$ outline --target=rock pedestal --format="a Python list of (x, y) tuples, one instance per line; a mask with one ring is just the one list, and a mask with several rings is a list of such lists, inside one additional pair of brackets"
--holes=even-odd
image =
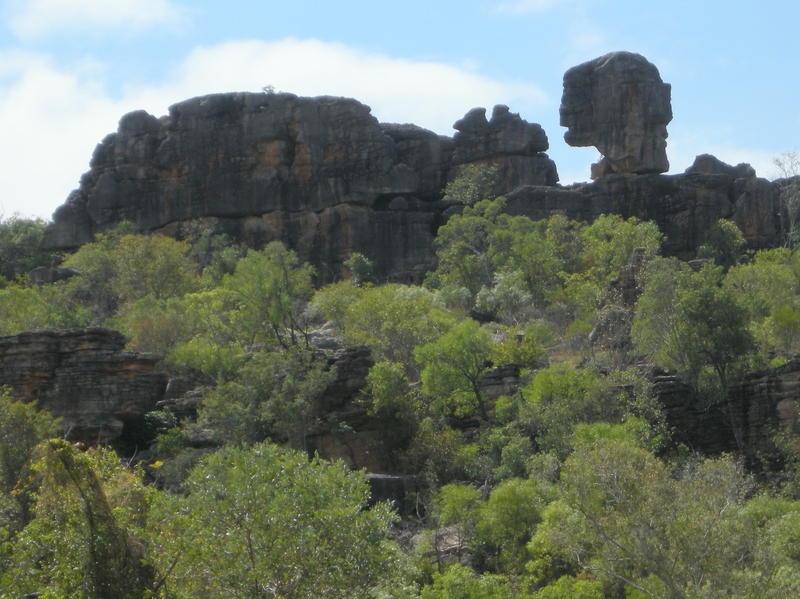
[(670, 85), (663, 82), (657, 68), (640, 55), (627, 52), (614, 52), (569, 69), (564, 76), (562, 103), (560, 107), (560, 124), (569, 128), (564, 140), (571, 146), (595, 146), (604, 158), (592, 167), (592, 178), (597, 179), (608, 174), (621, 173), (641, 174), (667, 172), (669, 168), (666, 152), (667, 125), (672, 118)]

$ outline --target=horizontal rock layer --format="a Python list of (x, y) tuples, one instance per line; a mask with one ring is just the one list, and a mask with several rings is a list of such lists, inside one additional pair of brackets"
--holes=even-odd
[(611, 175), (590, 183), (563, 188), (534, 186), (521, 187), (508, 194), (507, 212), (514, 215), (525, 215), (537, 221), (559, 211), (572, 219), (591, 222), (602, 214), (616, 214), (625, 218), (634, 217), (655, 222), (666, 238), (662, 246), (663, 254), (690, 258), (698, 247), (704, 243), (707, 230), (720, 218), (730, 219), (738, 225), (751, 248), (772, 247), (780, 242), (782, 227), (782, 213), (779, 190), (774, 184), (753, 175), (745, 178), (734, 178), (729, 174), (690, 173), (681, 175)]
[(724, 452), (742, 452), (756, 466), (761, 459), (775, 458), (779, 452), (774, 442), (777, 432), (798, 433), (798, 399), (800, 395), (800, 359), (795, 359), (780, 367), (750, 374), (741, 381), (732, 384), (725, 399), (714, 405), (705, 405), (699, 401), (692, 387), (680, 381), (674, 376), (657, 376), (654, 380), (654, 392), (665, 410), (668, 424), (673, 430), (673, 442), (686, 444), (692, 450), (707, 454), (718, 454)]
[(58, 331), (34, 331), (0, 338), (0, 385), (9, 385), (13, 396), (25, 401), (37, 401), (39, 407), (62, 419), (62, 432), (68, 440), (104, 444), (118, 439), (126, 421), (138, 420), (147, 412), (153, 410), (163, 395), (167, 381), (165, 375), (155, 371), (159, 356), (124, 351), (125, 340), (121, 333), (109, 329), (90, 328)]

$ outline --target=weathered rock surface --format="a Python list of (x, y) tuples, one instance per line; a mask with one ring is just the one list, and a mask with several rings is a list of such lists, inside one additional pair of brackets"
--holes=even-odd
[(569, 128), (564, 140), (571, 146), (595, 146), (603, 156), (602, 160), (592, 167), (592, 179), (615, 173), (662, 173), (670, 170), (666, 152), (667, 124), (672, 120), (671, 87), (663, 82), (657, 68), (640, 55), (627, 52), (614, 52), (569, 69), (564, 76), (563, 93), (560, 111), (560, 124)]
[(715, 405), (703, 405), (690, 386), (680, 381), (674, 376), (662, 373), (654, 378), (654, 391), (665, 410), (668, 424), (673, 430), (673, 440), (677, 443), (684, 443), (693, 450), (708, 454), (742, 451), (748, 458), (755, 461), (776, 456), (778, 451), (774, 441), (775, 435), (780, 432), (797, 434), (800, 430), (798, 426), (798, 401), (800, 397), (800, 359), (795, 359), (780, 367), (747, 375), (744, 379), (731, 385), (726, 399)]
[(0, 338), (0, 385), (10, 385), (12, 395), (24, 401), (38, 401), (38, 405), (62, 420), (62, 431), (68, 440), (106, 444), (119, 438), (126, 422), (141, 419), (146, 412), (153, 410), (163, 395), (167, 383), (165, 375), (155, 371), (159, 356), (124, 351), (125, 340), (121, 333), (109, 329), (91, 328), (57, 331), (34, 331)]
[(410, 124), (379, 124), (365, 105), (347, 98), (300, 98), (290, 94), (221, 94), (192, 99), (172, 106), (169, 115), (158, 119), (140, 110), (122, 117), (118, 130), (99, 144), (80, 186), (54, 214), (54, 222), (45, 233), (43, 248), (51, 250), (74, 249), (125, 219), (142, 231), (182, 237), (186, 223), (200, 223), (257, 248), (278, 239), (316, 267), (319, 285), (343, 276), (343, 262), (357, 251), (374, 261), (377, 273), (399, 283), (418, 283), (435, 264), (434, 233), (460, 207), (441, 200), (446, 185), (471, 165), (496, 166), (497, 182), (494, 192), (509, 197), (508, 212), (541, 220), (558, 211), (578, 220), (590, 221), (605, 213), (656, 221), (666, 238), (663, 253), (687, 258), (704, 242), (707, 229), (720, 217), (734, 220), (753, 249), (779, 244), (782, 226), (779, 186), (757, 177), (749, 165), (730, 166), (704, 154), (682, 175), (657, 175), (668, 167), (664, 148), (665, 126), (671, 117), (668, 86), (661, 81), (656, 68), (640, 56), (624, 52), (611, 54), (572, 69), (566, 75), (561, 121), (571, 128), (565, 137), (575, 145), (597, 144), (605, 156), (601, 177), (592, 183), (560, 188), (555, 164), (543, 153), (548, 147), (547, 137), (539, 125), (528, 123), (499, 104), (488, 120), (484, 108), (474, 109), (454, 124), (457, 132), (452, 139)]
[(483, 162), (499, 165), (499, 194), (522, 184), (556, 184), (555, 165), (541, 152), (548, 147), (542, 127), (525, 122), (506, 107), (496, 107), (491, 121), (469, 114), (455, 140), (412, 125), (379, 124), (368, 107), (352, 99), (327, 97), (302, 98), (289, 94), (228, 93), (191, 99), (172, 106), (168, 115), (159, 119), (141, 110), (122, 116), (117, 133), (110, 134), (98, 145), (79, 187), (54, 214), (54, 224), (46, 231), (42, 247), (49, 250), (73, 249), (92, 240), (93, 236), (127, 219), (140, 231), (161, 231), (179, 236), (181, 223), (201, 219), (257, 248), (277, 238), (317, 267), (320, 283), (341, 276), (342, 262), (358, 251), (376, 262), (379, 272), (417, 278), (434, 264), (433, 237), (446, 207), (439, 202), (454, 165)]
[(779, 189), (767, 180), (752, 176), (737, 178), (725, 173), (711, 174), (691, 173), (680, 175), (610, 175), (593, 182), (564, 188), (533, 186), (520, 187), (507, 195), (508, 202), (506, 212), (515, 215), (525, 215), (534, 220), (545, 218), (558, 211), (573, 219), (591, 222), (602, 214), (616, 214), (626, 218), (634, 216), (642, 220), (653, 220), (666, 238), (662, 246), (662, 254), (690, 258), (698, 247), (704, 243), (706, 232), (720, 218), (731, 219), (742, 231), (750, 248), (771, 247), (780, 243), (782, 223)]

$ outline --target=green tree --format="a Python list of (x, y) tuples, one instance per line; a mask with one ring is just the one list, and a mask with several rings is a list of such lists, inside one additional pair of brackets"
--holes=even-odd
[(209, 291), (187, 294), (183, 299), (181, 309), (186, 316), (187, 341), (178, 344), (167, 357), (168, 361), (176, 366), (187, 367), (206, 376), (213, 381), (223, 382), (234, 377), (238, 369), (246, 360), (247, 348), (253, 344), (253, 331), (238, 326), (240, 321), (237, 317), (235, 296), (225, 289), (218, 288)]
[(583, 241), (581, 255), (583, 270), (597, 285), (606, 286), (611, 279), (618, 274), (620, 269), (628, 263), (635, 248), (644, 248), (646, 258), (650, 259), (658, 254), (663, 237), (654, 222), (643, 222), (634, 217), (625, 220), (616, 215), (602, 215), (582, 231)]
[(705, 244), (698, 249), (697, 257), (713, 260), (717, 265), (722, 266), (726, 270), (737, 263), (746, 242), (742, 233), (736, 224), (726, 219), (719, 219), (706, 233)]
[(516, 589), (503, 577), (495, 575), (479, 575), (471, 568), (458, 564), (454, 564), (441, 573), (434, 574), (432, 585), (423, 587), (421, 594), (421, 599), (508, 599), (519, 596)]
[(199, 421), (219, 431), (228, 444), (253, 444), (273, 435), (297, 449), (306, 449), (306, 438), (311, 426), (320, 414), (319, 401), (322, 393), (335, 377), (335, 373), (328, 369), (326, 361), (312, 353), (295, 348), (280, 352), (256, 352), (240, 370), (236, 379), (221, 384), (206, 394)]
[(541, 520), (541, 511), (556, 498), (556, 490), (554, 486), (531, 479), (511, 478), (499, 484), (491, 493), (488, 499), (481, 507), (475, 533), (476, 553), (481, 556), (484, 564), (493, 568), (495, 572), (520, 575), (525, 574), (525, 565), (528, 560), (527, 545)]
[(120, 239), (113, 252), (115, 274), (111, 285), (122, 303), (141, 299), (150, 296), (157, 300), (164, 300), (174, 297), (181, 297), (187, 293), (199, 290), (199, 278), (195, 272), (196, 268), (189, 255), (191, 249), (188, 243), (175, 240), (162, 235), (145, 236), (141, 235), (124, 235)]
[(779, 347), (790, 354), (797, 334), (800, 305), (798, 294), (800, 283), (796, 269), (796, 259), (786, 247), (759, 251), (750, 263), (736, 265), (729, 270), (724, 280), (724, 286), (730, 289), (748, 310), (750, 321), (749, 327), (751, 332), (758, 341), (763, 351)]
[(7, 219), (3, 219), (0, 215), (0, 288), (3, 280), (12, 281), (38, 267), (50, 265), (54, 258), (38, 249), (47, 223), (41, 219), (28, 219), (15, 215)]
[(460, 202), (468, 206), (472, 206), (481, 201), (494, 199), (493, 190), (497, 182), (497, 166), (468, 165), (461, 169), (458, 177), (446, 186), (443, 200)]
[(643, 443), (657, 445), (663, 433), (663, 416), (659, 406), (652, 394), (650, 386), (634, 373), (614, 373), (608, 377), (603, 377), (596, 370), (589, 368), (578, 369), (564, 364), (557, 364), (538, 372), (531, 383), (521, 391), (524, 399), (519, 408), (521, 425), (535, 440), (537, 448), (541, 451), (554, 453), (563, 459), (572, 451), (578, 425), (602, 422), (619, 423), (634, 419), (638, 430), (640, 422), (646, 423), (641, 431)]
[(314, 294), (311, 305), (317, 310), (342, 333), (346, 333), (347, 311), (350, 306), (361, 299), (363, 295), (363, 290), (351, 280), (344, 280), (325, 286)]
[(442, 411), (451, 411), (458, 415), (469, 415), (477, 411), (483, 420), (488, 420), (488, 415), (480, 383), (489, 365), (487, 361), (492, 352), (492, 341), (491, 334), (474, 321), (468, 319), (459, 323), (437, 340), (418, 348), (415, 353), (416, 359), (424, 367), (421, 378), (424, 392), (437, 401)]
[(140, 531), (146, 520), (146, 493), (136, 476), (123, 470), (114, 452), (92, 451), (84, 453), (62, 440), (50, 440), (41, 445), (41, 458), (36, 467), (39, 477), (36, 493), (35, 517), (20, 534), (11, 548), (11, 565), (4, 581), (6, 589), (12, 589), (15, 597), (34, 592), (67, 599), (91, 597), (99, 599), (139, 599), (157, 592), (160, 586), (154, 568), (147, 558)]
[(159, 551), (164, 565), (175, 564), (168, 579), (169, 589), (178, 597), (206, 598), (255, 597), (307, 598), (325, 596), (347, 598), (370, 597), (380, 585), (402, 587), (405, 571), (399, 550), (386, 536), (394, 516), (386, 506), (379, 504), (365, 511), (369, 491), (364, 474), (348, 472), (342, 463), (329, 463), (265, 443), (246, 449), (229, 447), (205, 458), (188, 480), (187, 495), (162, 495), (159, 506), (164, 519), (158, 523), (164, 533)]
[(656, 261), (647, 275), (644, 293), (640, 298), (632, 330), (632, 336), (640, 352), (650, 355), (659, 363), (677, 370), (684, 378), (697, 387), (704, 367), (712, 368), (722, 388), (727, 388), (730, 371), (738, 361), (753, 350), (753, 338), (747, 327), (749, 323), (747, 311), (728, 287), (721, 286), (722, 268), (705, 264), (699, 273), (695, 273), (687, 266), (673, 259)]
[(10, 335), (25, 331), (39, 329), (58, 329), (85, 326), (90, 322), (90, 313), (74, 303), (62, 284), (31, 287), (15, 282), (0, 290), (0, 335)]
[(238, 262), (234, 274), (227, 276), (223, 279), (223, 287), (230, 292), (238, 304), (235, 316), (239, 326), (251, 343), (266, 342), (276, 343), (284, 349), (294, 345), (305, 344), (305, 322), (303, 316), (306, 306), (312, 295), (314, 270), (309, 264), (301, 265), (296, 253), (287, 249), (279, 242), (273, 242), (261, 251), (249, 251), (246, 257)]
[(788, 596), (796, 591), (797, 581), (778, 581), (775, 576), (780, 558), (765, 550), (765, 529), (747, 515), (744, 504), (751, 484), (731, 459), (706, 460), (689, 466), (675, 477), (668, 467), (645, 450), (616, 442), (599, 442), (594, 446), (581, 448), (567, 460), (562, 475), (562, 493), (568, 505), (579, 517), (566, 520), (548, 533), (553, 541), (574, 557), (583, 569), (623, 585), (629, 592), (638, 591), (641, 595), (655, 599), (684, 599), (699, 597), (741, 597)]
[(114, 229), (106, 233), (96, 234), (94, 242), (85, 245), (65, 260), (63, 266), (78, 270), (81, 274), (68, 280), (66, 286), (70, 296), (91, 313), (92, 324), (101, 325), (108, 318), (115, 314), (120, 304), (120, 298), (113, 286), (113, 280), (118, 274), (116, 249), (122, 237), (133, 233), (132, 225), (124, 221)]
[(23, 469), (29, 461), (34, 448), (42, 441), (55, 435), (58, 429), (58, 423), (48, 412), (37, 409), (35, 403), (25, 403), (14, 399), (7, 388), (0, 388), (0, 493), (9, 494), (17, 484)]
[(494, 266), (490, 253), (493, 233), (497, 226), (497, 221), (501, 216), (506, 203), (504, 197), (493, 200), (481, 200), (473, 206), (466, 206), (461, 215), (453, 215), (444, 226), (439, 228), (436, 239), (438, 265), (437, 270), (429, 275), (426, 284), (436, 288), (444, 287), (467, 288), (474, 299), (483, 286), (489, 287), (493, 286)]
[(358, 299), (347, 308), (343, 321), (345, 343), (352, 345), (369, 345), (377, 358), (403, 364), (407, 374), (413, 381), (418, 379), (414, 354), (415, 348), (433, 341), (452, 326), (452, 317), (440, 309), (435, 294), (424, 288), (392, 284), (377, 287), (364, 288)]

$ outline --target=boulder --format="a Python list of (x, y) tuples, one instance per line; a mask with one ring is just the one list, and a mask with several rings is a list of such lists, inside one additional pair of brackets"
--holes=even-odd
[(146, 413), (155, 409), (164, 392), (167, 382), (166, 375), (155, 370), (160, 356), (124, 351), (125, 339), (118, 331), (101, 328), (88, 328), (57, 331), (45, 330), (21, 333), (13, 336), (0, 337), (0, 386), (9, 385), (13, 396), (23, 401), (37, 401), (39, 407), (62, 419), (61, 424), (62, 432), (68, 440), (97, 444), (111, 443), (119, 439), (126, 424), (140, 421)]
[(619, 173), (641, 174), (666, 172), (670, 169), (666, 153), (667, 124), (672, 120), (671, 87), (662, 81), (658, 69), (641, 55), (628, 52), (614, 52), (569, 69), (564, 75), (562, 99), (560, 109), (560, 124), (569, 129), (563, 138), (571, 146), (595, 146), (604, 158), (592, 167), (592, 178), (597, 179), (608, 174)]

